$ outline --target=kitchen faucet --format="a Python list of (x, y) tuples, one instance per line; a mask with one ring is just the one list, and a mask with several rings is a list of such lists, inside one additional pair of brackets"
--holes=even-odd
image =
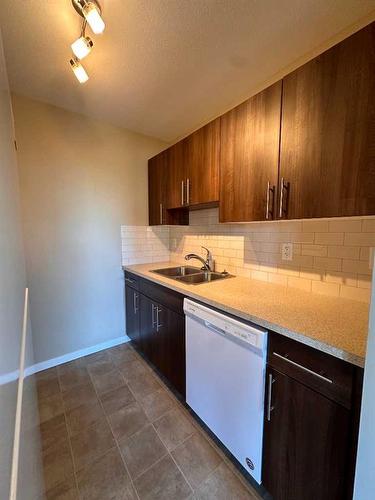
[(212, 254), (208, 248), (202, 246), (201, 248), (207, 251), (206, 259), (196, 254), (192, 253), (185, 256), (185, 260), (196, 259), (200, 261), (203, 265), (202, 270), (211, 271), (213, 271), (213, 259)]

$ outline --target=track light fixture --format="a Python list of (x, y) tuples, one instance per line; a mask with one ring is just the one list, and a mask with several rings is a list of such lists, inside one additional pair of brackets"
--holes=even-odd
[(102, 10), (98, 0), (72, 0), (72, 4), (77, 13), (83, 18), (81, 33), (80, 37), (70, 45), (75, 56), (69, 61), (73, 71), (80, 83), (86, 82), (89, 78), (85, 70), (80, 61), (90, 53), (94, 43), (88, 35), (87, 37), (85, 31), (88, 24), (94, 34), (101, 34), (104, 30), (105, 24), (102, 18)]

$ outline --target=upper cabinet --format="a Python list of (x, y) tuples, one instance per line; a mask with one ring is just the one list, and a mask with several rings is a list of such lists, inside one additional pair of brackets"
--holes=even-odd
[(171, 147), (150, 161), (150, 224), (188, 224), (188, 210), (218, 204), (220, 208), (220, 222), (245, 222), (266, 220), (375, 215), (375, 22), (322, 54), (271, 86)]
[(285, 77), (283, 81), (282, 116), (278, 212), (281, 217), (290, 219), (303, 218), (375, 214), (375, 23), (358, 32)]
[(188, 206), (200, 205), (219, 201), (219, 163), (220, 141), (220, 118), (219, 118), (198, 130), (186, 138), (186, 190), (185, 201)]
[(161, 225), (166, 223), (166, 217), (167, 217), (165, 204), (166, 198), (166, 188), (164, 180), (165, 176), (164, 173), (166, 156), (164, 151), (153, 158), (149, 160), (148, 173), (149, 199), (149, 225)]
[(187, 177), (186, 166), (186, 141), (182, 140), (169, 148), (166, 152), (165, 178), (164, 181), (167, 187), (167, 198), (166, 200), (167, 208), (172, 209), (186, 206), (186, 181)]
[(275, 216), (276, 191), (278, 180), (278, 169), (280, 126), (281, 98), (282, 83), (279, 82), (259, 93), (221, 117), (220, 183), (220, 222), (231, 222), (254, 221), (271, 219)]

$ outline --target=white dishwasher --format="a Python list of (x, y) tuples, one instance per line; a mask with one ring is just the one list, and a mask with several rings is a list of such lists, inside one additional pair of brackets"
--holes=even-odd
[(188, 299), (184, 299), (184, 310), (186, 317), (186, 399), (188, 404), (216, 436), (253, 477), (260, 484), (261, 478), (264, 402), (267, 337), (267, 331), (243, 323)]

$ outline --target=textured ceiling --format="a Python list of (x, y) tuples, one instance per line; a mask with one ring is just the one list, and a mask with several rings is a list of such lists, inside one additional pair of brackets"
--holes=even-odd
[(247, 98), (304, 55), (309, 54), (350, 26), (368, 19), (375, 8), (375, 0), (101, 0), (106, 29), (103, 35), (94, 37), (94, 49), (84, 62), (91, 79), (85, 84), (79, 85), (69, 67), (70, 43), (77, 38), (80, 30), (80, 19), (73, 9), (70, 0), (1, 0), (0, 14), (11, 89), (15, 92), (119, 125), (135, 131), (170, 141), (183, 136)]

